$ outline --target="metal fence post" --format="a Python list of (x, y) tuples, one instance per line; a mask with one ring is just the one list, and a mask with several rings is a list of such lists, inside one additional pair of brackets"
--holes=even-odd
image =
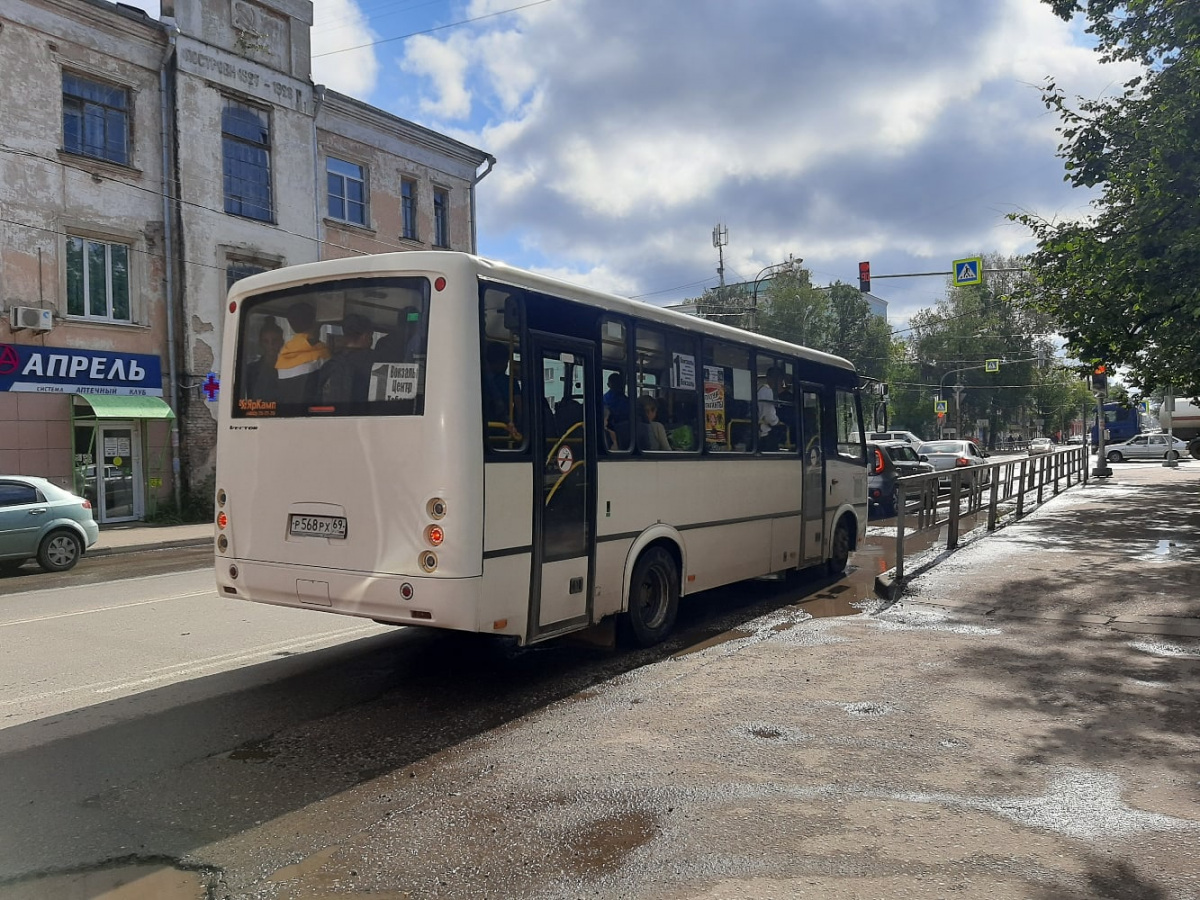
[(961, 470), (955, 470), (951, 477), (951, 483), (948, 516), (947, 545), (948, 550), (956, 549), (958, 541)]
[(1023, 508), (1026, 485), (1025, 481), (1026, 477), (1027, 459), (1020, 460), (1020, 470), (1018, 482), (1019, 488), (1017, 493), (1016, 512), (1016, 516), (1019, 520), (1023, 515)]

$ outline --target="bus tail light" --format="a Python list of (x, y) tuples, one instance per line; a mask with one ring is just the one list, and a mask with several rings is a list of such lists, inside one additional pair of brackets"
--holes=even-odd
[(428, 525), (425, 531), (425, 537), (427, 542), (434, 547), (440, 546), (443, 542), (445, 536), (443, 528), (439, 525)]
[(419, 564), (423, 571), (431, 573), (436, 570), (438, 563), (437, 555), (431, 551), (425, 551), (419, 555)]
[(222, 534), (218, 536), (217, 543), (217, 548), (219, 552), (224, 553), (228, 550), (228, 545), (229, 543), (227, 535)]
[(218, 528), (223, 530), (227, 527), (229, 522), (227, 514), (223, 511), (220, 511), (217, 516), (216, 521)]
[(224, 507), (227, 501), (227, 495), (224, 489), (218, 489), (216, 496), (217, 502), (219, 507), (222, 508)]
[(427, 512), (430, 517), (436, 520), (440, 520), (446, 515), (447, 509), (446, 503), (442, 498), (436, 497), (429, 500), (427, 504)]
[(415, 592), (412, 584), (408, 582), (403, 582), (400, 587), (399, 592), (402, 599), (407, 601), (412, 599)]

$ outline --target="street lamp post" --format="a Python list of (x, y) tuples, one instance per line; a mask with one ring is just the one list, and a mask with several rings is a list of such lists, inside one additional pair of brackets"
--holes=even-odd
[(803, 259), (798, 259), (789, 254), (788, 260), (784, 262), (766, 266), (757, 274), (753, 282), (749, 330), (757, 332), (757, 313), (758, 309), (757, 294), (759, 286), (765, 275), (769, 272), (776, 275), (783, 271), (794, 272), (797, 267), (803, 263)]

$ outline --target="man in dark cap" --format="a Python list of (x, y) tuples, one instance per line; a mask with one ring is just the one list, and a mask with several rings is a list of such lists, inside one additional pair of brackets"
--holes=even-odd
[(338, 352), (323, 366), (320, 399), (323, 403), (363, 402), (367, 400), (369, 390), (374, 353), (372, 349), (374, 326), (365, 316), (350, 313), (341, 322), (342, 336), (338, 343)]

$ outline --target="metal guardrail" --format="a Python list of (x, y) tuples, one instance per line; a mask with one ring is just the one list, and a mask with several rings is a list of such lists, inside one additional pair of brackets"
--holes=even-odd
[[(973, 530), (985, 528), (988, 533), (1005, 524), (1018, 520), (1050, 496), (1088, 480), (1088, 455), (1085, 447), (1076, 446), (1065, 449), (1016, 459), (898, 478), (896, 515), (895, 566), (876, 578), (876, 592), (893, 603), (902, 595), (907, 581), (929, 568), (958, 546), (964, 520), (974, 520)], [(922, 558), (910, 572), (906, 555), (906, 548), (915, 548)], [(907, 535), (909, 517), (915, 517), (916, 529)], [(949, 493), (941, 492), (941, 484), (949, 479)]]

